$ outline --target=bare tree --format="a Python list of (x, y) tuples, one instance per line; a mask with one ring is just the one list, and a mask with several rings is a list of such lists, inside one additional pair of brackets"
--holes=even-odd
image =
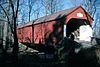
[[(6, 3), (9, 3), (11, 10), (10, 10), (12, 13), (12, 20), (11, 18), (13, 26), (12, 26), (10, 21), (11, 15), (10, 17), (8, 13), (10, 12), (7, 12), (3, 6), (2, 5), (1, 3), (0, 5), (7, 19), (7, 21), (9, 25), (11, 28), (11, 32), (13, 33), (14, 39), (13, 49), (14, 61), (15, 59), (17, 63), (18, 57), (18, 41), (16, 31), (16, 24), (18, 11), (19, 5), (19, 0), (13, 1), (15, 0), (8, 0), (10, 1)], [(15, 4), (16, 2), (16, 6)]]
[(41, 3), (44, 8), (46, 16), (48, 14), (52, 14), (62, 9), (63, 5), (63, 1), (59, 0), (41, 0)]
[(33, 10), (32, 13), (34, 15), (34, 19), (38, 19), (40, 17), (42, 10), (41, 6), (42, 8), (42, 6), (40, 2), (40, 0), (39, 0), (35, 2), (34, 7), (38, 7), (36, 8), (31, 9)]
[(80, 6), (78, 5), (84, 6), (86, 11), (93, 17), (94, 17), (96, 10), (96, 5), (95, 7), (96, 0), (70, 0), (73, 5), (76, 6)]
[[(9, 16), (10, 5), (8, 0), (7, 1), (5, 0), (0, 2), (2, 3), (0, 5), (2, 10), (2, 14), (3, 26), (3, 36), (2, 34), (3, 38), (2, 37), (3, 41), (3, 46), (2, 50), (3, 48), (3, 53), (6, 54), (7, 48), (7, 46), (10, 44), (6, 44), (8, 41), (7, 37), (8, 39), (8, 31), (9, 29), (8, 24), (6, 20), (8, 19), (9, 20), (6, 16), (8, 14)], [(5, 6), (5, 7), (4, 8), (4, 6)], [(8, 27), (8, 28), (7, 29), (7, 27)]]
[(85, 6), (85, 8), (89, 14), (93, 17), (94, 17), (96, 10), (96, 4), (95, 6), (96, 0), (84, 0), (83, 2), (83, 6)]
[(100, 36), (100, 14), (98, 12), (96, 15), (95, 21), (93, 22), (95, 22), (93, 26), (93, 30), (94, 32), (93, 31), (94, 37), (100, 38), (99, 34)]
[(28, 0), (28, 1), (29, 13), (28, 12), (29, 16), (29, 22), (30, 20), (32, 9), (33, 6), (36, 1), (37, 0)]
[[(94, 18), (96, 11), (96, 0), (84, 0), (83, 6), (85, 6), (86, 11), (90, 14), (92, 18)], [(93, 32), (93, 36), (98, 36), (96, 35), (100, 32), (98, 32), (99, 28), (97, 24), (98, 24), (98, 20), (99, 16), (97, 15), (96, 19), (93, 19), (96, 21), (92, 24), (95, 24), (92, 26)]]
[[(21, 2), (23, 3), (21, 4), (19, 10), (20, 8), (18, 21), (21, 23), (22, 23), (25, 22), (23, 23), (29, 22), (33, 19), (30, 18), (34, 15), (33, 14), (38, 10), (34, 9), (34, 6), (35, 4), (38, 0), (22, 0)], [(39, 8), (37, 7), (35, 7), (35, 8)], [(33, 18), (34, 18), (34, 17), (33, 16)]]
[(13, 52), (13, 53), (14, 56), (17, 64), (18, 60), (17, 62), (18, 59), (18, 40), (16, 30), (16, 23), (18, 11), (19, 5), (19, 0), (17, 0), (16, 9), (16, 11), (14, 5), (14, 4), (12, 0), (9, 0), (11, 5), (13, 16), (12, 14), (13, 20), (12, 18), (14, 26), (13, 36), (14, 34), (14, 39)]

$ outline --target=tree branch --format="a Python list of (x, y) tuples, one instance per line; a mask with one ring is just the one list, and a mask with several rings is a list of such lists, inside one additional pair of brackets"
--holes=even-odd
[(16, 15), (15, 17), (17, 18), (18, 11), (19, 5), (19, 0), (17, 0), (17, 4)]
[(9, 0), (9, 2), (10, 2), (13, 14), (13, 19), (15, 17), (14, 8), (14, 4), (13, 6), (12, 0)]

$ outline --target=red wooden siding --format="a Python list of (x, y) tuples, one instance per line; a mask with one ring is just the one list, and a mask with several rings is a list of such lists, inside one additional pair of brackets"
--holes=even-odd
[(19, 28), (17, 32), (18, 40), (20, 42), (31, 43), (32, 41), (32, 26), (26, 26), (28, 27)]
[[(66, 16), (66, 23), (72, 18), (85, 19), (89, 20), (90, 25), (92, 25), (92, 21), (91, 17), (87, 14), (85, 14), (84, 10), (81, 6), (80, 8), (78, 8), (70, 13)], [(83, 17), (79, 17), (78, 18), (77, 13), (82, 13), (83, 15)]]
[(56, 22), (54, 21), (50, 21), (52, 22), (45, 23), (34, 25), (34, 43), (37, 43), (35, 44), (39, 43), (40, 40), (42, 43), (45, 43), (44, 38), (48, 38), (49, 34), (53, 31), (53, 24)]

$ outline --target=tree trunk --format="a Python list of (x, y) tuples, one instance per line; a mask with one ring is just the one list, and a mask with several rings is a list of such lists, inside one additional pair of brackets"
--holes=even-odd
[(18, 67), (18, 52), (19, 50), (18, 45), (18, 41), (16, 29), (16, 24), (18, 23), (16, 23), (18, 11), (19, 5), (19, 0), (17, 0), (17, 7), (15, 12), (14, 9), (14, 5), (11, 0), (11, 5), (13, 13), (13, 18), (14, 30), (14, 34), (13, 32), (14, 38), (13, 51), (13, 57), (14, 67)]
[(34, 45), (34, 23), (32, 21), (32, 45)]
[(31, 12), (29, 10), (29, 23), (30, 21), (30, 14)]
[(18, 44), (18, 40), (16, 30), (16, 17), (14, 17), (14, 38), (13, 51), (13, 62), (15, 63), (15, 67), (17, 67), (18, 63), (18, 50), (19, 52)]

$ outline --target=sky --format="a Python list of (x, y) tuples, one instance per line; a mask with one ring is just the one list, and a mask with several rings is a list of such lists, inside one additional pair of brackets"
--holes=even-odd
[(74, 1), (76, 0), (63, 0), (64, 2), (64, 9), (67, 9), (75, 6), (76, 5), (80, 5), (81, 4), (83, 0), (77, 0), (77, 2)]
[[(74, 2), (75, 0), (61, 0), (64, 1), (64, 6), (63, 10), (66, 9), (73, 7), (76, 5), (81, 5), (84, 0), (76, 0), (78, 2)], [(100, 13), (100, 0), (96, 0), (96, 4), (95, 2), (96, 6), (96, 13), (94, 14)]]
[[(72, 7), (78, 6), (78, 5), (82, 5), (82, 3), (84, 0), (61, 0), (63, 4), (62, 10), (68, 9)], [(97, 8), (95, 15), (100, 12), (100, 0), (96, 0), (96, 8)], [(45, 16), (45, 14), (43, 13), (43, 11), (40, 11), (40, 17)], [(34, 20), (35, 19), (35, 15), (32, 14), (32, 16), (31, 16), (31, 20)], [(33, 6), (33, 8), (35, 9), (35, 7), (41, 7), (41, 5), (38, 5), (38, 6)], [(28, 11), (26, 10), (27, 8), (24, 11)], [(76, 1), (76, 2), (75, 1)], [(22, 11), (23, 12), (23, 11)], [(94, 18), (95, 19), (95, 18)]]

